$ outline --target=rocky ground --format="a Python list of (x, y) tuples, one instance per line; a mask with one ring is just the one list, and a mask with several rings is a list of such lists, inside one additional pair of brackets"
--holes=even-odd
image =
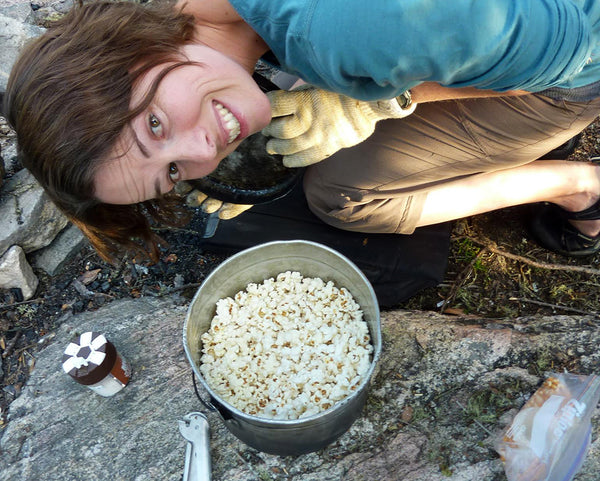
[[(581, 260), (567, 259), (552, 254), (537, 246), (528, 236), (526, 227), (529, 207), (508, 209), (459, 221), (454, 224), (448, 269), (444, 281), (437, 287), (428, 289), (399, 307), (489, 318), (508, 318), (537, 314), (586, 314), (599, 312), (600, 256)], [(33, 299), (22, 301), (18, 292), (0, 291), (0, 351), (1, 355), (0, 426), (6, 419), (7, 406), (18, 396), (36, 361), (36, 353), (45, 336), (51, 336), (66, 314), (94, 310), (117, 299), (145, 296), (159, 296), (176, 291), (189, 298), (203, 279), (220, 261), (221, 257), (197, 248), (198, 231), (202, 228), (203, 219), (198, 217), (184, 229), (165, 231), (161, 233), (170, 244), (159, 263), (152, 266), (142, 266), (125, 259), (119, 267), (105, 264), (90, 248), (83, 249), (60, 274), (51, 277), (36, 271), (41, 282)], [(33, 24), (41, 26), (67, 9), (71, 1), (43, 1), (31, 3), (24, 0), (3, 0), (2, 9), (24, 7), (24, 14), (33, 15)], [(573, 161), (600, 154), (600, 122), (595, 122), (586, 130), (576, 151), (570, 157)], [(12, 133), (0, 123), (0, 146), (6, 159), (5, 139)], [(19, 165), (6, 165), (7, 177), (17, 170)]]
[[(600, 256), (580, 260), (568, 259), (546, 252), (528, 237), (526, 225), (529, 207), (518, 207), (462, 220), (454, 224), (448, 269), (444, 281), (437, 287), (428, 289), (397, 307), (489, 318), (510, 318), (540, 314), (597, 314), (600, 303)], [(197, 214), (186, 228), (160, 231), (169, 244), (158, 264), (146, 266), (137, 264), (126, 258), (119, 266), (109, 265), (100, 259), (91, 248), (84, 248), (60, 274), (51, 277), (37, 271), (40, 281), (36, 296), (28, 301), (21, 301), (16, 292), (0, 291), (0, 347), (3, 374), (0, 393), (0, 426), (5, 422), (8, 405), (17, 397), (35, 364), (37, 351), (46, 336), (51, 336), (68, 312), (93, 311), (117, 299), (151, 296), (155, 297), (176, 292), (189, 299), (207, 274), (221, 261), (222, 257), (198, 248), (197, 241), (203, 229), (204, 217)], [(582, 159), (600, 152), (600, 124), (594, 123), (586, 131), (571, 158)], [(578, 366), (560, 366), (557, 358), (555, 369), (564, 367), (576, 372)]]

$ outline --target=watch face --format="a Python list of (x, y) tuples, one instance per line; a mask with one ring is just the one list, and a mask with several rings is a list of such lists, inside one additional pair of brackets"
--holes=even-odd
[(402, 109), (407, 109), (411, 106), (412, 102), (412, 98), (409, 90), (406, 90), (406, 91), (399, 95), (397, 98), (399, 104)]

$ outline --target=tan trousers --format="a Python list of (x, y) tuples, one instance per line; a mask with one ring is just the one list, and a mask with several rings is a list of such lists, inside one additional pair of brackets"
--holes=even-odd
[(427, 193), (441, 185), (461, 177), (519, 166), (533, 161), (566, 142), (589, 125), (600, 113), (600, 98), (586, 103), (558, 101), (539, 95), (532, 94), (519, 97), (506, 97), (437, 102), (418, 105), (415, 113), (406, 118), (379, 122), (373, 135), (355, 147), (341, 150), (333, 156), (308, 168), (304, 178), (304, 188), (311, 210), (323, 221), (340, 229), (371, 233), (412, 233), (419, 218)]

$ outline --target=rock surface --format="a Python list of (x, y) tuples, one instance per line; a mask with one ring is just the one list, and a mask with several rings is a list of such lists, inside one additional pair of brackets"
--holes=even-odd
[(74, 224), (70, 224), (57, 235), (50, 245), (35, 252), (31, 257), (31, 262), (33, 266), (46, 272), (48, 275), (53, 276), (60, 272), (62, 269), (83, 246), (89, 243), (81, 231)]
[[(499, 481), (507, 479), (495, 450), (493, 443), (544, 378), (544, 371), (568, 366), (581, 373), (600, 372), (598, 318), (559, 316), (496, 321), (450, 317), (428, 312), (394, 311), (382, 313), (383, 351), (363, 414), (344, 436), (321, 451), (300, 456), (280, 457), (252, 450), (228, 432), (216, 413), (207, 413), (211, 427), (211, 449), (213, 480), (266, 480), (323, 481), (343, 480), (468, 481)], [(190, 367), (182, 347), (182, 329), (187, 305), (176, 298), (141, 298), (136, 300), (116, 301), (95, 312), (67, 317), (39, 353), (34, 370), (22, 394), (10, 405), (9, 422), (0, 440), (4, 466), (0, 481), (148, 480), (179, 481), (182, 477), (185, 443), (177, 428), (177, 420), (189, 412), (205, 409), (194, 395)], [(71, 380), (60, 368), (62, 351), (73, 335), (86, 330), (102, 330), (133, 367), (131, 382), (112, 398), (103, 398)], [(600, 468), (599, 416), (593, 418), (593, 442), (577, 481), (597, 481)], [(500, 406), (499, 399), (508, 403), (492, 417), (491, 405)]]
[[(27, 253), (47, 246), (66, 224), (66, 219), (48, 200), (41, 188), (26, 171), (22, 170), (17, 153), (16, 139), (13, 132), (7, 126), (4, 118), (0, 118), (0, 147), (3, 153), (0, 161), (3, 180), (0, 184), (2, 191), (0, 195), (0, 257), (12, 246), (18, 245)], [(33, 3), (28, 0), (1, 0), (0, 5), (0, 108), (11, 69), (17, 58), (20, 50), (28, 41), (42, 34), (48, 22), (55, 19), (72, 5), (72, 0), (41, 0)], [(21, 273), (17, 273), (19, 277), (27, 277), (29, 264), (24, 264), (27, 268)], [(7, 182), (4, 178), (4, 171), (11, 179)], [(10, 272), (0, 272), (6, 277)]]
[(13, 245), (18, 245), (27, 253), (49, 245), (55, 237), (68, 223), (66, 218), (48, 198), (39, 184), (27, 170), (23, 169), (12, 177), (3, 187), (0, 199), (0, 255)]
[(8, 17), (0, 13), (0, 48), (0, 92), (5, 92), (7, 81), (12, 67), (22, 46), (30, 39), (39, 36), (43, 31), (43, 29), (33, 25), (28, 24), (11, 17), (19, 16), (19, 12), (14, 8)]
[(0, 288), (5, 289), (17, 288), (21, 289), (24, 300), (28, 300), (32, 298), (38, 286), (39, 281), (26, 259), (25, 254), (22, 248), (18, 246), (12, 246), (0, 259)]

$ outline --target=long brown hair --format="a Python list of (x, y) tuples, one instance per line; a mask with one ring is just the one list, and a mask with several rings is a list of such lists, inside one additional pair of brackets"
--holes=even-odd
[(185, 210), (170, 196), (131, 205), (112, 205), (99, 202), (94, 196), (93, 178), (96, 168), (106, 159), (119, 136), (133, 118), (148, 105), (160, 77), (141, 105), (130, 111), (131, 89), (137, 78), (155, 65), (180, 60), (178, 53), (180, 47), (191, 40), (194, 28), (193, 17), (174, 10), (171, 4), (163, 3), (144, 6), (130, 2), (118, 3), (103, 1), (77, 6), (39, 37), (26, 46), (12, 70), (4, 99), (4, 113), (16, 132), (23, 165), (34, 175), (52, 200), (86, 235), (101, 256), (110, 261), (124, 250), (144, 250), (153, 260), (157, 260), (159, 239), (150, 228), (155, 223), (178, 225), (185, 217)]

